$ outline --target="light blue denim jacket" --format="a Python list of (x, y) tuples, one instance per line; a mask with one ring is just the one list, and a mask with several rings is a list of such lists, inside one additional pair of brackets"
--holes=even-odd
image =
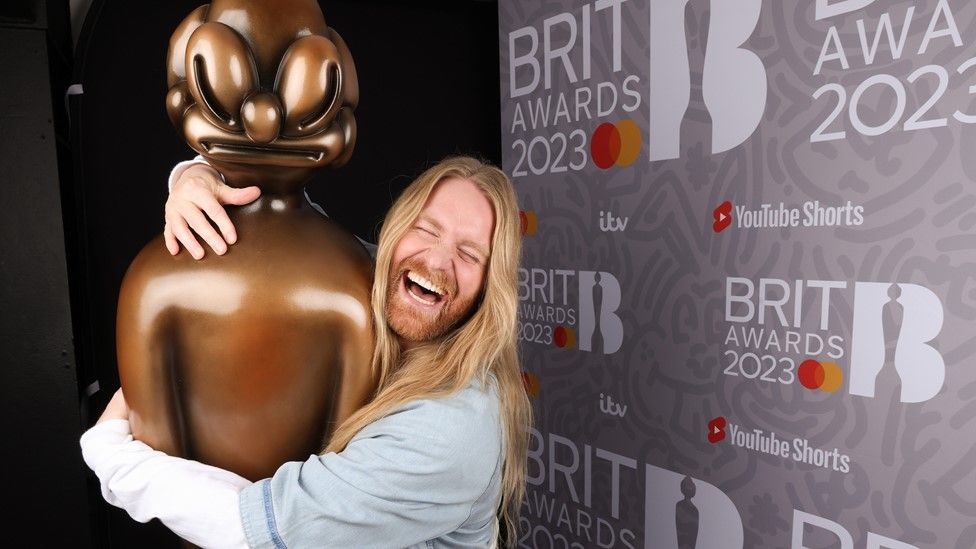
[(413, 401), (360, 431), (342, 452), (310, 456), (305, 462), (292, 462), (280, 467), (273, 477), (251, 485), (240, 493), (240, 507), (246, 538), (253, 548), (347, 547), (352, 548), (459, 548), (491, 546), (497, 533), (495, 517), (500, 503), (503, 448), (498, 394), (492, 378), (487, 387), (476, 381), (460, 392), (444, 398)]

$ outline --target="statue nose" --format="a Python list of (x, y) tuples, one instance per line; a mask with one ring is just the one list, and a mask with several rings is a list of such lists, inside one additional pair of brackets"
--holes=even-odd
[(279, 135), (281, 127), (282, 111), (281, 103), (276, 95), (266, 92), (258, 92), (248, 97), (244, 102), (241, 110), (244, 129), (249, 138), (257, 143), (266, 144), (276, 139)]

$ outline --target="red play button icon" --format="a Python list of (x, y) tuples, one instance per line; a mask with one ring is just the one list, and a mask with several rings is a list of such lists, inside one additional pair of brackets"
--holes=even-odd
[(725, 428), (727, 424), (726, 419), (719, 415), (708, 422), (708, 433), (707, 437), (709, 442), (713, 444), (720, 442), (726, 437)]
[(733, 204), (729, 201), (725, 201), (716, 208), (713, 212), (713, 216), (714, 220), (713, 225), (713, 230), (715, 233), (719, 233), (731, 225), (732, 221), (732, 214)]

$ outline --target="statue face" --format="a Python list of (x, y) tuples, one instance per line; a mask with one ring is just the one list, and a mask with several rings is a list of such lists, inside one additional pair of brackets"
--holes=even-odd
[(235, 174), (254, 170), (264, 179), (304, 182), (315, 169), (327, 165), (339, 166), (350, 158), (357, 133), (353, 111), (358, 100), (358, 86), (352, 58), (342, 38), (328, 27), (315, 0), (216, 0), (193, 11), (179, 26), (170, 40), (167, 108), (170, 118), (191, 147), (220, 169)]

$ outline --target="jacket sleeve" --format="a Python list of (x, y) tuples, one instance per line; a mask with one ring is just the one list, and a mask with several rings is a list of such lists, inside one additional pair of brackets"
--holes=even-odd
[(342, 452), (311, 456), (306, 461), (289, 463), (279, 468), (274, 477), (257, 483), (241, 492), (241, 509), (246, 537), (253, 547), (406, 547), (453, 532), (469, 518), (474, 502), (487, 491), (502, 455), (497, 396), (469, 388), (460, 396), (414, 401), (363, 429)]
[(81, 444), (84, 460), (99, 478), (103, 497), (112, 505), (122, 508), (136, 521), (145, 522), (157, 517), (176, 534), (199, 546), (207, 548), (236, 548), (247, 547), (239, 511), (239, 492), (251, 482), (233, 473), (194, 461), (169, 456), (133, 439), (128, 420), (108, 420), (94, 426), (81, 437)]

